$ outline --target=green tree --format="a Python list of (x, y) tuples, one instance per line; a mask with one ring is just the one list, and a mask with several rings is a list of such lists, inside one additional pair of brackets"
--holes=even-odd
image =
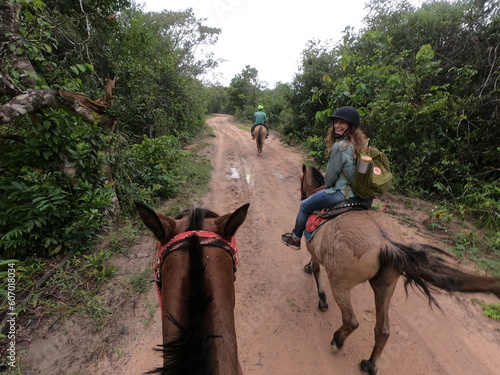
[(229, 105), (228, 92), (227, 94), (228, 88), (224, 87), (220, 85), (212, 85), (207, 87), (207, 94), (209, 98), (208, 113), (233, 113), (234, 109)]
[(317, 133), (324, 130), (325, 122), (317, 124), (316, 119), (316, 114), (327, 109), (328, 103), (327, 96), (321, 89), (324, 83), (325, 76), (335, 70), (335, 62), (336, 64), (335, 51), (330, 50), (329, 45), (317, 40), (310, 40), (302, 53), (301, 65), (299, 73), (295, 75), (293, 80), (290, 94), (288, 98), (292, 118), (290, 123), (283, 127), (283, 133), (288, 137), (298, 137), (304, 139)]
[[(207, 100), (205, 89), (195, 75), (210, 67), (213, 62), (195, 61), (191, 58), (197, 43), (211, 43), (216, 30), (205, 27), (188, 12), (182, 12), (182, 21), (176, 20), (174, 29), (178, 32), (195, 24), (197, 39), (185, 43), (180, 39), (174, 41), (164, 15), (145, 14), (125, 1), (113, 0), (68, 4), (64, 1), (8, 1), (0, 3), (0, 69), (0, 146), (2, 150), (0, 166), (0, 246), (2, 253), (20, 257), (32, 254), (49, 255), (70, 250), (88, 249), (104, 222), (121, 207), (129, 208), (132, 197), (150, 198), (175, 194), (178, 184), (182, 181), (176, 163), (182, 145), (202, 126)], [(156, 156), (157, 163), (152, 163), (149, 151), (162, 152), (169, 160)], [(150, 138), (164, 135), (176, 136), (176, 142), (162, 136), (157, 142)], [(131, 153), (130, 143), (140, 143)]]
[[(370, 138), (390, 156), (396, 173), (396, 187), (402, 192), (422, 194), (427, 198), (452, 200), (459, 204), (465, 204), (479, 217), (498, 218), (493, 220), (498, 225), (500, 208), (498, 148), (500, 141), (497, 104), (499, 92), (492, 79), (500, 70), (499, 1), (480, 2), (465, 0), (452, 3), (442, 2), (428, 2), (417, 8), (405, 2), (386, 0), (373, 0), (368, 5), (370, 12), (365, 29), (357, 35), (347, 29), (343, 39), (333, 47), (321, 46), (307, 50), (301, 72), (295, 79), (294, 98), (297, 102), (290, 101), (293, 109), (298, 111), (294, 119), (300, 118), (306, 124), (306, 131), (295, 124), (285, 129), (285, 134), (307, 140), (317, 156), (319, 141), (324, 135), (323, 128), (332, 109), (351, 104), (361, 112), (363, 128)], [(317, 105), (314, 123), (309, 120), (312, 102)], [(326, 64), (324, 70), (308, 69), (323, 60)], [(312, 79), (306, 82), (308, 71)], [(307, 92), (312, 92), (311, 98), (307, 98)]]
[(247, 65), (244, 70), (232, 79), (228, 90), (229, 103), (235, 108), (235, 116), (241, 119), (250, 119), (257, 106), (258, 93), (261, 87), (258, 77), (258, 70)]

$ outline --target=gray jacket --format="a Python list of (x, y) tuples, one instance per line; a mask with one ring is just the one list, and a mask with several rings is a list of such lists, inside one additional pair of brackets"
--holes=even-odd
[(348, 187), (349, 197), (356, 197), (350, 186), (348, 186), (348, 181), (342, 171), (344, 171), (349, 181), (353, 180), (356, 167), (356, 157), (354, 149), (354, 145), (342, 139), (335, 142), (332, 148), (327, 166), (325, 177), (326, 186), (327, 186), (326, 192), (330, 194), (340, 190), (345, 196), (346, 190), (346, 186)]

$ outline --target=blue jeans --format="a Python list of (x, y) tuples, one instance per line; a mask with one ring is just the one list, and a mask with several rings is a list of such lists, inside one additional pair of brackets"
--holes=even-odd
[(340, 191), (336, 191), (335, 193), (329, 194), (324, 190), (322, 190), (317, 192), (301, 202), (298, 214), (296, 218), (295, 226), (293, 230), (293, 233), (296, 237), (301, 238), (303, 234), (307, 220), (309, 216), (313, 211), (322, 209), (336, 204), (346, 200), (344, 194)]

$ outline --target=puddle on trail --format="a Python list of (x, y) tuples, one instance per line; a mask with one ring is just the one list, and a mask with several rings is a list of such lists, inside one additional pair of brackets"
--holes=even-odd
[[(248, 185), (253, 186), (254, 184), (254, 178), (250, 170), (246, 170), (245, 173), (245, 178)], [(240, 177), (240, 171), (236, 168), (232, 167), (234, 168), (231, 168), (231, 176), (229, 176), (233, 179), (239, 179)]]
[(237, 168), (231, 168), (231, 175), (230, 177), (234, 179), (239, 179), (240, 177), (239, 172)]

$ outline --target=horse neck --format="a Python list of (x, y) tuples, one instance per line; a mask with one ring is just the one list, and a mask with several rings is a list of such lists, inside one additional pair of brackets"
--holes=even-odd
[(305, 197), (307, 198), (309, 197), (319, 190), (320, 190), (325, 187), (324, 183), (321, 183), (315, 180), (312, 174), (307, 174), (304, 177), (305, 180), (303, 186)]
[[(213, 375), (237, 374), (238, 365), (236, 336), (234, 318), (235, 294), (234, 283), (233, 260), (226, 252), (217, 247), (203, 246), (201, 257), (203, 261), (204, 270), (203, 285), (206, 291), (204, 298), (212, 297), (204, 317), (206, 332), (198, 333), (209, 338), (208, 342), (208, 351), (212, 360), (213, 370)], [(170, 254), (166, 259), (162, 267), (162, 307), (163, 313), (162, 320), (163, 342), (165, 345), (180, 334), (180, 327), (190, 327), (188, 317), (190, 316), (186, 296), (190, 295), (190, 285), (189, 260), (188, 252), (178, 251)], [(165, 314), (171, 315), (172, 319), (168, 318)]]
[(211, 247), (204, 247), (203, 257), (206, 261), (206, 273), (205, 278), (208, 288), (208, 292), (213, 298), (208, 311), (209, 326), (212, 333), (219, 337), (213, 338), (211, 349), (214, 355), (214, 374), (218, 375), (233, 374), (237, 374), (238, 364), (236, 332), (234, 318), (235, 294), (233, 265), (233, 261), (230, 256), (219, 248)]

